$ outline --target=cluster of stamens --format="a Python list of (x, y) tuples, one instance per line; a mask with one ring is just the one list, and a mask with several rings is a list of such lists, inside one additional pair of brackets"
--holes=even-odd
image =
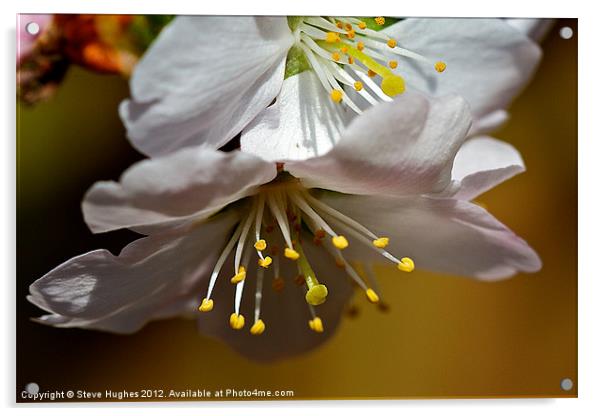
[[(429, 64), (438, 72), (443, 72), (447, 65), (441, 61), (435, 62), (417, 53), (398, 46), (398, 42), (382, 33), (368, 28), (366, 23), (360, 19), (348, 17), (329, 18), (319, 17), (305, 17), (296, 29), (298, 44), (304, 53), (323, 86), (329, 93), (332, 100), (337, 103), (343, 102), (356, 112), (361, 114), (361, 110), (351, 99), (348, 93), (342, 86), (351, 88), (372, 106), (380, 101), (387, 101), (405, 91), (405, 82), (403, 78), (392, 71), (398, 68), (398, 57), (408, 58)], [(375, 22), (379, 25), (384, 25), (385, 17), (376, 17)], [(372, 79), (378, 75), (381, 79), (380, 86)]]
[[(350, 244), (345, 236), (336, 232), (331, 225), (335, 225), (337, 230), (343, 230), (357, 241), (365, 245), (395, 264), (400, 271), (411, 272), (414, 268), (414, 262), (408, 257), (399, 259), (385, 249), (389, 243), (389, 238), (376, 235), (364, 226), (319, 200), (295, 181), (287, 180), (266, 186), (250, 199), (247, 213), (237, 226), (218, 259), (211, 275), (206, 296), (199, 307), (200, 312), (210, 312), (215, 304), (211, 296), (218, 277), (228, 258), (233, 254), (233, 274), (229, 281), (235, 286), (234, 307), (229, 323), (234, 330), (241, 330), (245, 325), (245, 319), (240, 310), (243, 292), (252, 255), (257, 256), (254, 319), (249, 333), (260, 336), (267, 326), (261, 318), (261, 302), (266, 271), (271, 267), (272, 275), (272, 289), (278, 293), (284, 289), (285, 280), (281, 275), (282, 260), (293, 262), (296, 267), (296, 278), (290, 279), (303, 288), (305, 300), (309, 308), (309, 329), (320, 334), (324, 329), (322, 320), (316, 313), (315, 307), (327, 301), (328, 288), (320, 282), (303, 248), (303, 244), (312, 244), (324, 248), (338, 266), (364, 291), (369, 302), (377, 304), (381, 300), (376, 290), (366, 284), (359, 271), (351, 265), (342, 253)], [(302, 239), (303, 234), (312, 236)]]

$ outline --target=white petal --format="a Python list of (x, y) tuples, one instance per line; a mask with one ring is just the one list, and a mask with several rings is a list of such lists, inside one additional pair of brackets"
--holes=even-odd
[(429, 100), (422, 95), (407, 92), (392, 102), (376, 105), (352, 121), (343, 134), (339, 142), (327, 155), (303, 161), (285, 162), (285, 167), (292, 175), (302, 179), (306, 187), (315, 187), (353, 194), (380, 194), (399, 195), (442, 191), (449, 183), (453, 158), (464, 140), (471, 123), (469, 109), (465, 101), (459, 97), (452, 96)]
[(202, 145), (213, 148), (219, 148), (235, 135), (275, 98), (283, 82), (285, 56), (294, 39), (284, 17), (273, 17), (183, 16), (175, 19), (160, 35), (135, 69), (131, 83), (132, 99), (121, 104), (120, 113), (128, 131), (128, 135), (135, 147), (144, 153), (153, 156), (164, 154), (185, 146)]
[(168, 308), (174, 309), (180, 301), (183, 305), (191, 295), (200, 294), (217, 257), (237, 218), (234, 211), (184, 232), (168, 232), (139, 239), (124, 248), (118, 257), (105, 250), (97, 250), (72, 258), (33, 283), (30, 287), (29, 301), (51, 313), (40, 318), (41, 322), (64, 327), (81, 327), (121, 333), (130, 333), (139, 329), (150, 320), (159, 316), (164, 317)]
[(524, 18), (509, 18), (505, 19), (506, 23), (538, 42), (542, 40), (554, 24), (555, 19), (546, 19)]
[(482, 116), (496, 110), (506, 108), (514, 97), (518, 94), (530, 79), (541, 57), (541, 51), (538, 45), (500, 19), (406, 19), (387, 28), (382, 31), (397, 40), (401, 46), (436, 61), (441, 60), (447, 64), (447, 69), (442, 73), (438, 73), (429, 65), (417, 61), (401, 60), (397, 72), (405, 78), (408, 85), (435, 96), (445, 95), (453, 92), (461, 95), (469, 101), (474, 115)]
[(274, 292), (271, 287), (272, 272), (270, 268), (265, 275), (261, 313), (261, 318), (266, 326), (264, 334), (257, 336), (250, 335), (248, 331), (253, 323), (254, 299), (256, 278), (253, 270), (247, 277), (240, 313), (245, 317), (245, 326), (241, 331), (233, 330), (229, 325), (229, 318), (233, 310), (234, 288), (227, 279), (218, 280), (214, 293), (214, 310), (209, 313), (200, 315), (199, 328), (202, 333), (221, 339), (241, 354), (256, 361), (269, 362), (300, 354), (316, 347), (328, 340), (335, 332), (340, 321), (343, 309), (353, 293), (352, 288), (346, 276), (335, 266), (332, 258), (327, 256), (324, 250), (314, 248), (311, 244), (307, 244), (304, 249), (321, 283), (328, 287), (328, 296), (325, 303), (315, 307), (316, 314), (322, 319), (324, 326), (324, 333), (315, 333), (309, 329), (308, 322), (311, 318), (308, 306), (305, 300), (305, 287), (301, 288), (295, 284), (294, 278), (298, 273), (292, 262), (282, 261), (282, 276), (285, 280), (284, 290), (280, 293)]
[(254, 154), (264, 159), (272, 161), (289, 160), (301, 160), (321, 155), (330, 150), (339, 139), (343, 124), (343, 118), (341, 106), (334, 103), (326, 93), (313, 71), (304, 71), (285, 80), (275, 103), (257, 116), (243, 131), (241, 138), (241, 149), (246, 152)]
[(456, 156), (452, 170), (452, 180), (459, 182), (459, 189), (455, 192), (454, 197), (460, 199), (470, 200), (525, 170), (524, 164), (520, 154), (513, 146), (505, 142), (488, 137), (476, 137), (465, 142)]
[(475, 120), (474, 121), (468, 134), (470, 136), (488, 133), (499, 128), (505, 124), (508, 120), (510, 116), (507, 111), (503, 110), (497, 110), (482, 116)]
[[(467, 201), (431, 198), (421, 196), (400, 198), (382, 197), (363, 197), (335, 195), (324, 195), (322, 200), (369, 228), (378, 235), (390, 237), (390, 243), (387, 249), (399, 257), (409, 257), (414, 260), (416, 267), (448, 274), (471, 276), (485, 280), (495, 280), (511, 276), (518, 272), (537, 272), (541, 267), (541, 260), (529, 245), (482, 208)], [(350, 241), (349, 252), (360, 243)], [(361, 246), (362, 251), (359, 255), (364, 255), (370, 250)], [(372, 257), (380, 261), (382, 257)]]
[(276, 175), (276, 165), (238, 151), (228, 153), (196, 148), (187, 148), (167, 156), (142, 161), (129, 168), (122, 176), (119, 183), (110, 181), (96, 183), (86, 194), (82, 206), (85, 220), (93, 232), (103, 232), (123, 228), (142, 228), (146, 230), (167, 225), (174, 225), (193, 219), (197, 220), (208, 217), (230, 203), (254, 193), (259, 186), (272, 180)]

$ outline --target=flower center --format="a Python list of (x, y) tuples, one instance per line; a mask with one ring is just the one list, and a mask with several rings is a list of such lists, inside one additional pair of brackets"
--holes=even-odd
[[(348, 17), (329, 18), (319, 17), (305, 17), (289, 20), (297, 40), (297, 46), (302, 50), (322, 85), (330, 95), (331, 99), (337, 103), (343, 102), (356, 112), (361, 113), (360, 108), (350, 97), (347, 91), (354, 91), (367, 102), (372, 105), (380, 101), (387, 101), (405, 91), (405, 81), (401, 76), (392, 71), (398, 68), (398, 57), (404, 57), (428, 63), (438, 72), (443, 72), (447, 65), (440, 61), (435, 62), (417, 53), (398, 46), (397, 41), (378, 31), (368, 28), (366, 23), (360, 19)], [(385, 17), (376, 17), (375, 23), (381, 26), (385, 24)], [(381, 79), (380, 86), (372, 79), (378, 75)], [(350, 87), (346, 91), (342, 86)]]
[(385, 249), (389, 243), (389, 237), (378, 236), (361, 224), (319, 200), (295, 180), (283, 180), (264, 186), (256, 195), (250, 198), (247, 214), (242, 218), (218, 259), (210, 278), (206, 296), (199, 307), (200, 312), (210, 312), (213, 308), (214, 302), (211, 296), (216, 282), (228, 258), (233, 253), (233, 274), (229, 281), (235, 285), (234, 310), (230, 317), (230, 326), (234, 329), (242, 329), (246, 323), (240, 307), (251, 258), (257, 256), (254, 321), (250, 330), (251, 334), (258, 335), (264, 332), (266, 326), (261, 317), (261, 303), (265, 273), (271, 267), (273, 273), (272, 288), (277, 292), (281, 292), (286, 282), (280, 274), (282, 261), (294, 262), (297, 270), (296, 283), (304, 287), (305, 299), (309, 308), (309, 328), (316, 332), (323, 332), (323, 324), (315, 308), (327, 301), (328, 288), (318, 280), (318, 276), (303, 247), (308, 242), (324, 249), (333, 260), (365, 293), (368, 300), (373, 303), (378, 303), (380, 298), (375, 289), (368, 286), (357, 269), (344, 257), (343, 252), (350, 244), (346, 236), (338, 232), (342, 231), (356, 242), (363, 244), (393, 263), (402, 271), (411, 272), (414, 268), (414, 262), (408, 257), (399, 259)]

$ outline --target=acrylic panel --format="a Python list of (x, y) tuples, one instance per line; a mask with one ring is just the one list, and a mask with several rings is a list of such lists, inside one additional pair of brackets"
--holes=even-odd
[(157, 401), (563, 397), (577, 397), (577, 19), (431, 18), (408, 17), (81, 15), (17, 15), (17, 402)]

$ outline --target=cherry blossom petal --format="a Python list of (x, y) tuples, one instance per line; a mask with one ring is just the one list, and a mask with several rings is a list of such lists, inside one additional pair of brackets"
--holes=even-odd
[(167, 156), (145, 160), (134, 165), (124, 172), (119, 182), (108, 181), (98, 182), (87, 192), (82, 205), (85, 220), (93, 232), (102, 232), (125, 228), (136, 228), (148, 231), (155, 227), (173, 226), (178, 223), (206, 218), (229, 204), (254, 193), (257, 187), (274, 179), (276, 175), (276, 165), (238, 151), (227, 153), (199, 148), (186, 148)]
[(410, 18), (397, 23), (382, 31), (397, 40), (399, 45), (436, 61), (440, 60), (448, 64), (444, 73), (438, 73), (429, 65), (417, 61), (401, 60), (397, 72), (406, 79), (406, 84), (437, 97), (455, 92), (467, 99), (474, 115), (478, 118), (499, 109), (504, 109), (529, 81), (541, 58), (541, 50), (536, 43), (500, 19), (457, 19)]
[(505, 22), (529, 37), (534, 40), (540, 42), (545, 36), (554, 24), (555, 19), (546, 19), (524, 18), (507, 18)]
[(132, 99), (124, 101), (120, 108), (120, 113), (128, 131), (128, 135), (134, 146), (147, 155), (154, 156), (165, 154), (186, 146), (201, 145), (213, 148), (219, 148), (241, 131), (244, 126), (271, 103), (281, 87), (284, 76), (284, 65), (287, 52), (294, 39), (284, 17), (181, 16), (165, 28), (135, 69), (131, 83)]
[[(484, 280), (494, 280), (509, 277), (519, 272), (537, 272), (541, 267), (541, 260), (528, 244), (479, 206), (466, 201), (418, 196), (397, 198), (367, 196), (363, 197), (331, 194), (326, 194), (321, 197), (326, 203), (359, 222), (378, 235), (388, 236), (390, 240), (387, 250), (401, 257), (409, 257), (414, 260), (416, 267), (442, 273), (475, 277)], [(358, 242), (350, 241), (349, 252), (364, 257), (372, 251)], [(378, 261), (382, 259), (377, 253), (371, 258)]]
[(63, 327), (81, 327), (121, 333), (135, 332), (150, 320), (171, 315), (180, 309), (174, 307), (182, 304), (191, 294), (200, 293), (200, 287), (204, 285), (225, 242), (238, 217), (234, 212), (229, 212), (183, 232), (174, 230), (136, 240), (122, 250), (118, 257), (105, 250), (97, 250), (72, 258), (33, 283), (30, 287), (29, 301), (51, 314), (40, 317), (40, 322)]
[(459, 187), (455, 192), (453, 196), (458, 199), (470, 200), (514, 176), (525, 171), (525, 167), (520, 154), (513, 146), (505, 142), (489, 137), (476, 137), (465, 142), (456, 155), (452, 171), (452, 180), (459, 182)]
[(263, 111), (243, 131), (241, 138), (241, 151), (254, 154), (266, 160), (274, 161), (287, 160), (301, 160), (321, 155), (330, 150), (339, 139), (343, 126), (343, 111), (340, 105), (335, 104), (325, 92), (319, 80), (313, 71), (306, 71), (285, 79), (280, 93), (274, 104)]
[(352, 194), (380, 194), (399, 195), (437, 192), (446, 188), (450, 180), (453, 158), (465, 138), (471, 123), (469, 108), (465, 101), (456, 95), (429, 100), (421, 95), (407, 92), (392, 102), (380, 104), (370, 109), (352, 121), (335, 147), (325, 155), (303, 161), (290, 161), (285, 163), (285, 169), (302, 180), (306, 187), (314, 187)]

